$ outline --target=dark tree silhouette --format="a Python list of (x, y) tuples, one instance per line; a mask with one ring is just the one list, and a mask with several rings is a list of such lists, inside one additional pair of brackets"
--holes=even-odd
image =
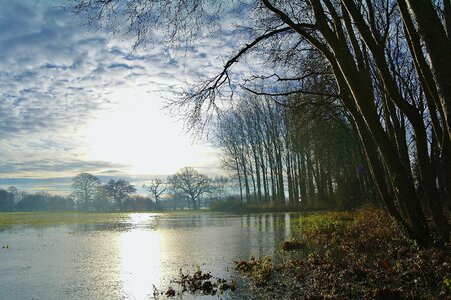
[(174, 175), (168, 177), (168, 181), (173, 189), (181, 192), (190, 200), (192, 209), (195, 210), (200, 209), (200, 204), (199, 200), (201, 196), (211, 191), (211, 187), (209, 178), (205, 175), (201, 174), (193, 168), (189, 167), (186, 167), (181, 169)]
[(92, 202), (95, 196), (97, 189), (101, 184), (101, 181), (95, 176), (91, 174), (87, 173), (80, 173), (73, 178), (73, 182), (72, 187), (75, 191), (71, 194), (78, 204), (80, 209), (84, 210), (88, 210), (90, 202)]
[(151, 180), (147, 183), (143, 185), (143, 188), (146, 189), (150, 196), (153, 201), (158, 205), (161, 198), (161, 196), (166, 190), (166, 185), (164, 181), (160, 179), (156, 178)]
[(2, 189), (0, 189), (0, 211), (13, 211), (14, 209), (14, 198), (13, 194), (6, 190)]
[(123, 179), (115, 180), (111, 179), (104, 187), (107, 194), (117, 206), (120, 210), (124, 210), (123, 203), (126, 199), (127, 199), (129, 195), (134, 193), (136, 192), (136, 188), (127, 181)]

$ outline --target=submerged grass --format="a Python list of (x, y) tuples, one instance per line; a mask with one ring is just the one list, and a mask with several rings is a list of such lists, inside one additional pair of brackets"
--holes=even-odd
[(50, 225), (87, 224), (94, 224), (123, 223), (130, 220), (130, 214), (153, 214), (171, 217), (174, 217), (188, 215), (200, 215), (204, 213), (223, 215), (220, 213), (212, 212), (201, 210), (178, 210), (176, 211), (121, 211), (91, 212), (70, 211), (62, 212), (0, 212), (0, 228), (19, 225), (37, 226)]
[(90, 223), (118, 223), (126, 221), (129, 217), (129, 213), (119, 212), (5, 212), (0, 214), (0, 228), (18, 225), (38, 226), (43, 225), (56, 225)]

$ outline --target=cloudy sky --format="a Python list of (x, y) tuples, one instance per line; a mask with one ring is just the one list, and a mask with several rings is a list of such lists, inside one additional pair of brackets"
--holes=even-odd
[(170, 117), (163, 109), (165, 98), (196, 76), (199, 70), (212, 70), (222, 46), (210, 41), (202, 47), (188, 51), (180, 61), (165, 45), (131, 51), (132, 40), (114, 38), (103, 30), (96, 31), (83, 26), (84, 21), (59, 6), (60, 1), (14, 0), (0, 0), (0, 187), (16, 186), (21, 190), (35, 191), (44, 190), (53, 193), (65, 193), (69, 191), (71, 178), (79, 172), (90, 172), (105, 180), (109, 178), (126, 178), (139, 186), (143, 180), (173, 173), (182, 166), (192, 166), (207, 174), (218, 173), (219, 162), (216, 151), (207, 141), (194, 143), (190, 135), (185, 134), (181, 121)]

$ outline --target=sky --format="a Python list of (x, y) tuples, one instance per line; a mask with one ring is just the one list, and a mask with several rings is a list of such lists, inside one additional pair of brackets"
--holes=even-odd
[(172, 174), (184, 166), (191, 166), (208, 175), (220, 174), (218, 151), (206, 139), (194, 140), (191, 135), (187, 134), (182, 121), (172, 116), (164, 109), (165, 101), (176, 90), (195, 78), (200, 69), (204, 72), (214, 71), (214, 66), (222, 47), (218, 41), (209, 40), (198, 48), (187, 51), (181, 59), (173, 54), (167, 46), (158, 44), (151, 48), (132, 50), (132, 40), (114, 37), (103, 29), (95, 30), (84, 25), (84, 21), (59, 5), (62, 1), (14, 0), (0, 0), (0, 189), (15, 185), (18, 189), (32, 192), (43, 191), (58, 194), (69, 194), (72, 177), (81, 172), (88, 172), (97, 176), (104, 182), (112, 178), (124, 178), (139, 187), (147, 180)]

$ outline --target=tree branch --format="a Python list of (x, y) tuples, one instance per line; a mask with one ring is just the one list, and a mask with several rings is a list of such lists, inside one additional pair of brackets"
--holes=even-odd
[(243, 89), (252, 93), (256, 95), (277, 96), (287, 96), (295, 94), (302, 94), (309, 95), (322, 96), (329, 97), (338, 98), (341, 97), (337, 94), (333, 94), (320, 92), (316, 92), (303, 90), (297, 90), (285, 92), (278, 93), (274, 93), (257, 91), (247, 87), (243, 86), (242, 87)]

